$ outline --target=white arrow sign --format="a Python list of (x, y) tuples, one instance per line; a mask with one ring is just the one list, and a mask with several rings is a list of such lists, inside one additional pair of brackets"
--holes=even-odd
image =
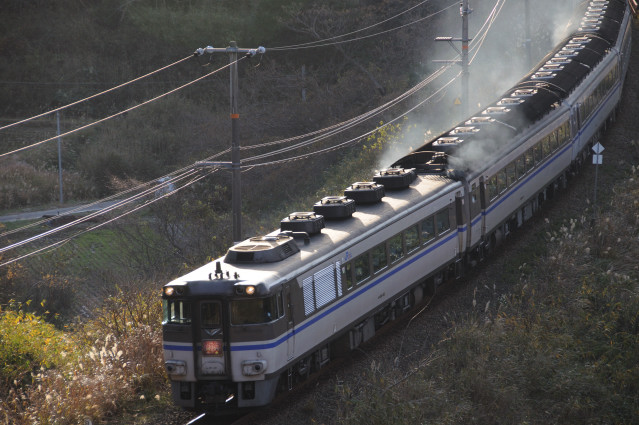
[(592, 150), (597, 154), (601, 154), (604, 150), (604, 148), (599, 142), (592, 147)]
[(594, 154), (596, 155), (593, 155), (592, 160), (594, 165), (601, 165), (602, 163), (603, 155), (598, 154)]

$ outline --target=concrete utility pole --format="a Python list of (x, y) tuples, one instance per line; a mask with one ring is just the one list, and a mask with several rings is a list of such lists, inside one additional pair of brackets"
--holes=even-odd
[(232, 138), (231, 145), (231, 163), (213, 162), (201, 162), (197, 165), (204, 166), (230, 166), (232, 170), (232, 206), (233, 228), (233, 242), (238, 243), (242, 241), (241, 208), (241, 165), (239, 135), (239, 115), (237, 103), (238, 85), (238, 72), (237, 68), (238, 54), (244, 54), (247, 56), (253, 56), (258, 53), (262, 54), (266, 52), (265, 48), (261, 46), (256, 49), (244, 49), (238, 48), (235, 41), (231, 41), (229, 47), (223, 48), (216, 48), (209, 46), (204, 49), (200, 48), (196, 50), (195, 55), (200, 56), (206, 53), (210, 54), (217, 53), (228, 53), (230, 58), (230, 111)]
[[(460, 4), (460, 14), (462, 18), (462, 38), (444, 37), (436, 37), (434, 41), (445, 41), (449, 42), (455, 51), (461, 56), (461, 60), (435, 60), (436, 63), (457, 63), (462, 65), (462, 97), (461, 101), (462, 109), (462, 119), (467, 118), (469, 113), (469, 105), (470, 101), (469, 96), (469, 64), (468, 53), (469, 43), (471, 40), (468, 36), (468, 15), (473, 12), (469, 7), (468, 0), (462, 0)], [(461, 53), (452, 42), (462, 41), (462, 48)]]

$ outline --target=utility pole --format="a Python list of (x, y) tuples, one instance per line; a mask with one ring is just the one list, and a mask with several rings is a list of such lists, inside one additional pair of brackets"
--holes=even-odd
[(64, 203), (63, 192), (63, 184), (62, 161), (61, 144), (61, 140), (60, 133), (61, 135), (60, 126), (60, 112), (56, 112), (57, 124), (57, 131), (58, 137), (57, 141), (58, 155), (59, 180), (59, 201), (61, 205)]
[(263, 54), (267, 50), (261, 46), (256, 49), (244, 49), (238, 48), (235, 41), (231, 41), (228, 48), (216, 48), (209, 46), (204, 49), (200, 48), (195, 51), (195, 56), (200, 56), (206, 53), (210, 54), (217, 53), (228, 53), (230, 60), (230, 111), (232, 140), (231, 141), (231, 163), (211, 162), (201, 162), (197, 164), (200, 166), (230, 166), (232, 173), (232, 208), (233, 230), (233, 240), (236, 244), (242, 241), (241, 198), (241, 165), (239, 135), (239, 115), (237, 102), (238, 88), (238, 70), (237, 66), (238, 54), (244, 54), (251, 57), (258, 53)]
[[(462, 109), (462, 119), (467, 118), (469, 113), (469, 106), (470, 102), (469, 95), (469, 62), (468, 53), (469, 43), (471, 40), (468, 36), (468, 15), (473, 12), (469, 7), (468, 0), (462, 0), (460, 4), (460, 14), (462, 18), (462, 38), (444, 37), (436, 37), (434, 41), (445, 41), (449, 42), (455, 51), (461, 56), (461, 60), (435, 60), (436, 63), (454, 63), (461, 64), (462, 68), (462, 97), (461, 101)], [(460, 41), (462, 44), (461, 53), (453, 43)]]

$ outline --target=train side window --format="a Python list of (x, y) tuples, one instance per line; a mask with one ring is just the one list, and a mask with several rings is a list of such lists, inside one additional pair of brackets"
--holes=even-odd
[(413, 251), (419, 247), (419, 230), (418, 225), (414, 225), (404, 231), (404, 235), (406, 247), (406, 252), (409, 253)]
[(534, 149), (534, 158), (535, 164), (539, 164), (542, 161), (543, 157), (542, 146), (541, 142), (537, 142), (539, 143), (536, 143), (533, 149)]
[(397, 261), (403, 257), (403, 250), (402, 235), (401, 233), (392, 237), (389, 241), (389, 255), (391, 264)]
[(191, 308), (191, 302), (180, 300), (163, 300), (163, 324), (190, 324), (192, 319)]
[(547, 156), (555, 149), (551, 149), (551, 137), (553, 137), (553, 134), (551, 134), (547, 136), (542, 140), (543, 153), (546, 157)]
[(516, 160), (516, 164), (517, 172), (518, 179), (521, 179), (526, 173), (526, 171), (525, 156), (523, 155)]
[(534, 157), (533, 148), (531, 148), (526, 151), (525, 156), (525, 164), (527, 172), (530, 172), (534, 167)]
[(507, 186), (509, 187), (513, 185), (516, 181), (517, 180), (515, 163), (514, 162), (510, 164), (506, 167)]
[(558, 136), (559, 140), (558, 142), (559, 146), (563, 145), (566, 140), (570, 137), (570, 127), (568, 127), (568, 121), (567, 121), (560, 126), (562, 127), (559, 127), (559, 131)]
[(442, 211), (441, 211), (436, 214), (436, 218), (437, 234), (440, 235), (444, 233), (449, 230), (450, 230), (450, 220), (448, 211), (447, 209)]
[(373, 269), (373, 273), (376, 273), (386, 267), (387, 265), (386, 244), (384, 243), (379, 245), (371, 250), (372, 263)]
[(220, 304), (216, 302), (205, 302), (201, 304), (200, 313), (201, 311), (201, 326), (204, 328), (219, 327), (221, 322), (220, 321)]
[(487, 187), (489, 198), (489, 200), (493, 200), (497, 197), (499, 193), (497, 185), (497, 178), (498, 177), (494, 176), (493, 177), (489, 179), (487, 183)]
[(359, 283), (367, 279), (370, 275), (370, 263), (368, 253), (366, 253), (353, 261), (354, 272), (355, 276), (355, 282)]
[(422, 243), (426, 244), (433, 240), (435, 236), (434, 227), (434, 216), (430, 216), (422, 221), (421, 224)]
[(559, 134), (559, 128), (557, 128), (551, 135), (550, 146), (551, 144), (551, 150), (554, 151), (558, 148), (559, 144), (558, 141), (559, 137), (558, 132)]
[(343, 288), (345, 292), (353, 288), (353, 284), (352, 263), (348, 262), (341, 266), (341, 277)]
[(503, 169), (497, 173), (497, 186), (499, 193), (503, 193), (507, 188), (508, 187), (507, 182), (507, 176), (506, 171), (507, 170)]

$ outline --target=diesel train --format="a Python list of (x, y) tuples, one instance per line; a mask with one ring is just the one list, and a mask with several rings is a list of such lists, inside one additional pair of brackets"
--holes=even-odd
[(463, 275), (493, 251), (502, 240), (536, 214), (544, 202), (560, 193), (569, 178), (586, 162), (592, 146), (615, 115), (630, 55), (632, 10), (625, 0), (595, 0), (585, 3), (578, 27), (528, 74), (498, 100), (465, 121), (377, 172), (370, 181), (354, 183), (342, 193), (319, 200), (308, 212), (294, 212), (281, 221), (279, 230), (235, 244), (225, 255), (163, 286), (163, 345), (165, 365), (171, 383), (174, 402), (182, 407), (221, 413), (268, 405), (278, 392), (287, 391), (331, 360), (370, 339), (379, 328), (430, 296), (440, 284)]

